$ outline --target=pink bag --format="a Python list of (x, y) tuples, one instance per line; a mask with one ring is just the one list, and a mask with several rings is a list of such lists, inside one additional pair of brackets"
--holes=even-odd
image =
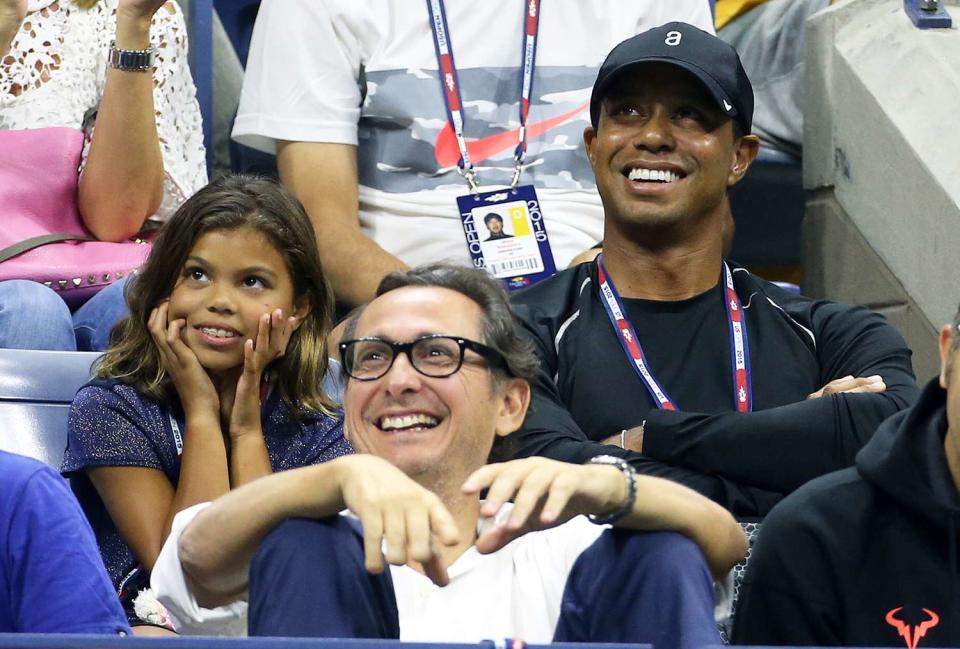
[(77, 207), (79, 168), (84, 133), (72, 128), (43, 128), (24, 130), (0, 130), (0, 280), (25, 279), (40, 282), (58, 292), (71, 308), (75, 308), (106, 286), (140, 268), (150, 252), (150, 244), (138, 239), (119, 243), (98, 241), (84, 226)]

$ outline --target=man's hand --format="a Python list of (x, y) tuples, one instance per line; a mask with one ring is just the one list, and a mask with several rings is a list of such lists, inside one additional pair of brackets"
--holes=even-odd
[(375, 574), (384, 570), (382, 546), (386, 540), (386, 559), (392, 565), (405, 565), (411, 560), (420, 563), (427, 577), (441, 587), (450, 582), (436, 541), (445, 546), (456, 546), (460, 541), (459, 532), (452, 516), (437, 495), (419, 485), (387, 461), (371, 455), (359, 454), (338, 459), (338, 476), (343, 502), (360, 520), (363, 531), (366, 570)]
[(557, 526), (580, 514), (602, 514), (614, 511), (623, 504), (629, 492), (623, 473), (614, 466), (592, 464), (584, 465), (570, 464), (539, 457), (533, 457), (504, 463), (487, 465), (473, 473), (463, 485), (463, 491), (468, 494), (478, 493), (488, 487), (487, 497), (481, 508), (481, 516), (493, 517), (504, 503), (512, 499), (515, 507), (507, 521), (484, 531), (474, 544), (480, 553), (493, 553), (514, 539), (528, 532)]
[(814, 399), (833, 394), (844, 393), (883, 393), (886, 389), (886, 385), (880, 375), (874, 375), (867, 377), (855, 377), (849, 375), (831, 381), (819, 390), (808, 395), (806, 399)]
[(643, 424), (626, 430), (622, 433), (617, 433), (608, 437), (603, 439), (600, 443), (630, 450), (638, 453), (642, 453), (643, 449), (644, 429), (646, 424), (645, 419)]

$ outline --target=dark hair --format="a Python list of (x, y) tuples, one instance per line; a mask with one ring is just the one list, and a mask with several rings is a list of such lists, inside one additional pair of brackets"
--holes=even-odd
[(172, 293), (190, 253), (199, 237), (211, 231), (253, 228), (270, 240), (284, 260), (292, 281), (295, 301), (307, 301), (311, 309), (291, 337), (285, 354), (271, 363), (281, 397), (295, 416), (302, 406), (311, 410), (329, 412), (335, 405), (322, 390), (321, 383), (327, 371), (326, 338), (330, 330), (333, 307), (333, 293), (322, 272), (313, 229), (301, 204), (291, 193), (272, 180), (246, 175), (227, 175), (216, 179), (186, 201), (160, 230), (148, 259), (141, 271), (127, 285), (125, 295), (130, 315), (112, 329), (109, 348), (97, 365), (97, 377), (121, 379), (152, 398), (163, 399), (170, 395), (171, 381), (163, 367), (158, 349), (148, 329), (150, 312)]
[(377, 297), (399, 288), (413, 286), (446, 288), (462, 294), (479, 305), (483, 313), (482, 329), (484, 338), (481, 342), (501, 352), (507, 363), (506, 373), (533, 383), (539, 361), (532, 343), (518, 334), (516, 321), (505, 292), (500, 283), (485, 271), (451, 264), (437, 263), (414, 268), (408, 271), (395, 272), (384, 277), (377, 290)]
[(488, 224), (490, 220), (495, 219), (503, 223), (503, 219), (498, 213), (494, 212), (490, 212), (483, 218), (484, 224)]

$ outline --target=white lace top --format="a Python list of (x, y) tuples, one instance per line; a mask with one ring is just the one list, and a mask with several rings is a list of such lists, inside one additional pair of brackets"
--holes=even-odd
[[(0, 62), (0, 129), (26, 129), (58, 126), (83, 129), (85, 133), (83, 158), (85, 162), (106, 77), (108, 49), (115, 36), (117, 0), (102, 0), (89, 10), (78, 9), (70, 0), (28, 0), (28, 13), (6, 56)], [(195, 88), (187, 61), (187, 33), (182, 12), (175, 2), (167, 2), (153, 17), (149, 38), (158, 52), (154, 74), (154, 106), (165, 175), (163, 200), (152, 220), (163, 221), (188, 197), (207, 182), (201, 118)]]

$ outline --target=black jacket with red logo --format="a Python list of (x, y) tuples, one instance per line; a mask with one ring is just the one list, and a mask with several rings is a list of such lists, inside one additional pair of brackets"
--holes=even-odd
[(765, 520), (748, 567), (736, 615), (733, 640), (737, 644), (846, 645), (922, 648), (960, 646), (960, 496), (949, 472), (944, 447), (946, 428), (946, 393), (935, 380), (926, 386), (915, 406), (888, 419), (858, 455), (855, 466), (812, 481), (781, 502)]

